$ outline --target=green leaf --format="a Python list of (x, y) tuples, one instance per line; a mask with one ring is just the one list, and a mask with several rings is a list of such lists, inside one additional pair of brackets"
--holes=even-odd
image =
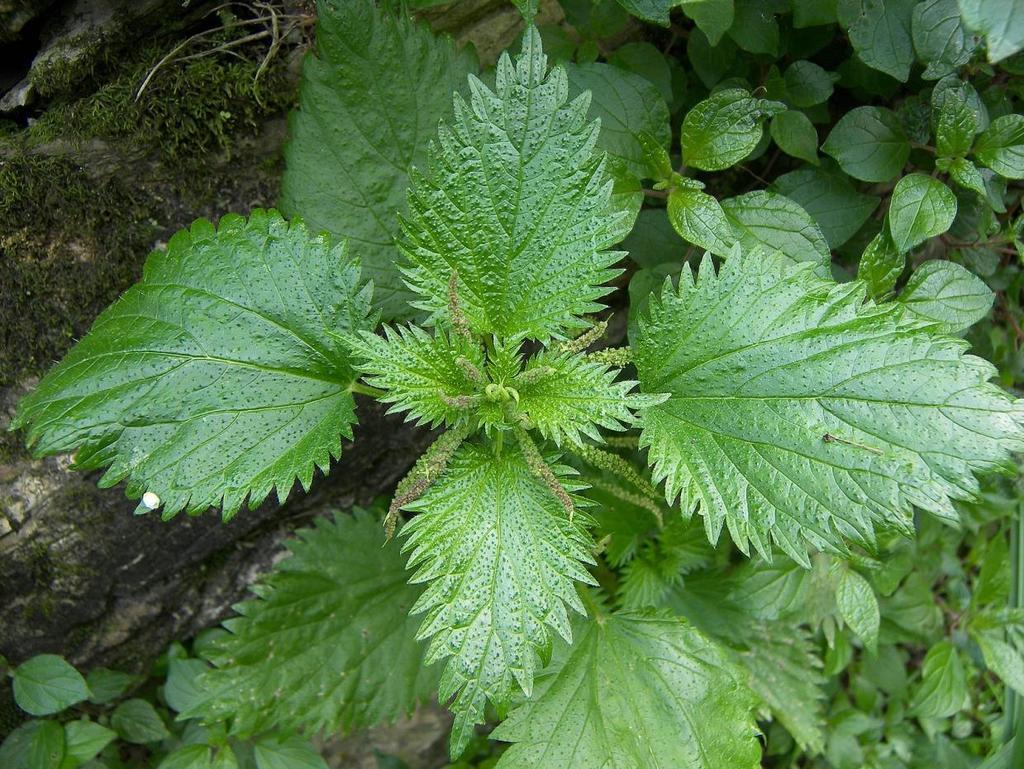
[(924, 79), (938, 79), (955, 72), (970, 60), (974, 47), (963, 26), (957, 0), (923, 0), (914, 7), (911, 22), (912, 37), (919, 60), (926, 65), (923, 75)]
[(677, 233), (685, 240), (718, 256), (728, 256), (735, 241), (732, 231), (721, 205), (715, 198), (701, 191), (682, 188), (675, 188), (670, 192), (667, 209), (668, 218)]
[(471, 327), (482, 333), (533, 337), (545, 341), (570, 329), (587, 327), (580, 316), (601, 309), (595, 300), (611, 291), (603, 285), (618, 273), (610, 268), (622, 255), (605, 249), (622, 240), (633, 222), (630, 213), (607, 213), (612, 189), (603, 158), (592, 155), (600, 126), (585, 119), (590, 100), (584, 94), (569, 103), (567, 73), (557, 65), (548, 75), (539, 35), (531, 26), (524, 35), (521, 54), (514, 63), (503, 54), (496, 71), (496, 92), (471, 76), (471, 103), (457, 96), (454, 123), (440, 126), (438, 141), (430, 147), (425, 173), (414, 172), (402, 248), (413, 264), (406, 273), (410, 284), (424, 299), (416, 305), (438, 317), (447, 314), (449, 280), (453, 269), (459, 273), (461, 306)]
[(466, 75), (477, 71), (476, 59), (468, 49), (458, 52), (450, 39), (435, 37), (426, 26), (378, 9), (372, 0), (325, 0), (318, 5), (317, 46), (304, 62), (298, 110), (291, 115), (280, 204), (286, 216), (301, 216), (313, 231), (326, 230), (338, 239), (349, 238), (354, 252), (362, 259), (366, 277), (374, 281), (374, 300), (388, 318), (408, 318), (415, 295), (405, 286), (398, 265), (401, 256), (394, 242), (399, 228), (398, 211), (404, 210), (410, 168), (424, 165), (428, 140), (441, 117), (450, 113), (451, 93), (466, 90)]
[[(985, 181), (979, 169), (970, 161), (963, 158), (954, 158), (945, 167), (952, 180), (965, 189), (973, 191), (982, 196), (987, 196)], [(936, 166), (942, 167), (940, 158)]]
[(106, 704), (123, 695), (136, 681), (135, 676), (122, 672), (103, 667), (99, 667), (91, 669), (86, 676), (87, 685), (91, 693), (89, 699), (93, 704)]
[(71, 758), (77, 763), (83, 763), (93, 758), (117, 736), (115, 732), (99, 724), (84, 720), (77, 720), (66, 723), (64, 727), (64, 740), (66, 748), (66, 755)]
[(805, 168), (779, 176), (773, 183), (773, 190), (796, 202), (810, 214), (825, 236), (831, 249), (837, 249), (845, 243), (860, 229), (880, 202), (878, 197), (861, 193), (856, 190), (845, 175), (814, 168)]
[(793, 16), (793, 26), (798, 29), (837, 23), (836, 0), (792, 0)]
[(898, 250), (905, 253), (929, 238), (946, 232), (952, 224), (957, 210), (956, 197), (948, 187), (936, 179), (921, 173), (912, 173), (902, 178), (896, 185), (893, 191), (888, 216), (890, 232), (894, 244)]
[(258, 740), (254, 746), (254, 757), (257, 769), (327, 769), (327, 765), (321, 756), (306, 739), (296, 736), (267, 736)]
[[(566, 19), (586, 41), (592, 43), (597, 40), (613, 36), (621, 32), (630, 20), (625, 10), (613, 0), (563, 0), (562, 5), (565, 11)], [(599, 53), (595, 49), (594, 58)]]
[(822, 146), (822, 151), (834, 158), (845, 172), (857, 179), (875, 182), (889, 181), (898, 175), (909, 158), (910, 144), (896, 114), (885, 108), (863, 106), (852, 109), (838, 121)]
[(911, 713), (918, 718), (940, 718), (954, 715), (963, 708), (968, 697), (968, 693), (965, 673), (959, 654), (954, 646), (948, 641), (943, 640), (931, 647), (925, 657), (922, 667), (922, 679), (910, 702)]
[(216, 749), (216, 752), (211, 762), (211, 769), (238, 769), (239, 766), (238, 761), (233, 749), (228, 745), (222, 745)]
[(987, 380), (996, 372), (989, 363), (965, 354), (962, 341), (938, 337), (894, 304), (875, 306), (864, 302), (864, 284), (836, 284), (775, 254), (732, 255), (717, 275), (709, 258), (703, 261), (697, 280), (686, 266), (675, 291), (668, 285), (641, 319), (633, 357), (644, 393), (670, 393), (670, 399), (645, 411), (641, 444), (648, 447), (655, 478), (666, 482), (666, 494), (688, 512), (697, 506), (712, 542), (727, 523), (732, 539), (745, 552), (750, 542), (767, 559), (773, 541), (795, 560), (807, 564), (806, 546), (843, 552), (845, 538), (872, 549), (876, 525), (911, 533), (912, 504), (949, 520), (957, 517), (950, 500), (975, 495), (979, 486), (971, 473), (1007, 465), (1007, 453), (1024, 446), (1024, 406)]
[(849, 568), (841, 568), (835, 584), (836, 602), (839, 613), (843, 620), (864, 643), (865, 647), (874, 654), (877, 648), (880, 622), (879, 605), (874, 592), (869, 583), (861, 575)]
[(728, 38), (713, 46), (700, 29), (695, 29), (690, 32), (686, 45), (687, 58), (694, 72), (707, 89), (712, 89), (729, 75), (741, 70), (740, 55), (737, 46)]
[(126, 478), (129, 497), (146, 496), (140, 511), (163, 505), (165, 519), (184, 509), (195, 514), (222, 503), (225, 519), (233, 517), (247, 498), (251, 509), (264, 500), (276, 486), (278, 498), (284, 500), (296, 479), (308, 490), (315, 468), (328, 469), (331, 458), (341, 456), (341, 437), (350, 437), (355, 405), (349, 388), (355, 378), (339, 334), (369, 327), (370, 288), (360, 284), (358, 263), (345, 260), (343, 246), (330, 247), (325, 236), (311, 237), (300, 223), (287, 224), (276, 212), (255, 210), (248, 220), (233, 215), (222, 217), (218, 229), (203, 219), (172, 237), (166, 250), (151, 253), (142, 280), (99, 316), (92, 329), (20, 404), (13, 426), (25, 428), (36, 455), (75, 451), (75, 464), (85, 470), (111, 465), (99, 484), (108, 487)]
[(1015, 648), (1000, 637), (998, 630), (972, 634), (981, 649), (986, 666), (998, 676), (1009, 687), (1019, 694), (1024, 695), (1024, 656)]
[(675, 171), (672, 167), (671, 160), (666, 149), (659, 141), (647, 134), (639, 134), (638, 139), (643, 150), (645, 170), (642, 177), (652, 179), (659, 183), (670, 185), (674, 180)]
[(905, 256), (894, 244), (886, 222), (880, 232), (876, 234), (863, 251), (858, 266), (857, 277), (866, 283), (870, 295), (876, 300), (881, 299), (892, 291), (905, 268), (906, 261)]
[(987, 52), (988, 60), (994, 63), (1013, 55), (1024, 47), (1024, 4), (1019, 0), (1005, 0), (1001, 2), (992, 2), (988, 0), (959, 0), (959, 8), (966, 26), (986, 37)]
[(815, 165), (819, 163), (817, 154), (818, 140), (817, 132), (809, 118), (800, 111), (788, 110), (773, 117), (770, 124), (770, 133), (777, 146), (790, 156), (805, 160)]
[(679, 5), (683, 0), (617, 0), (620, 6), (636, 18), (665, 27), (670, 25), (670, 10)]
[(735, 14), (734, 0), (683, 0), (678, 4), (686, 15), (693, 20), (697, 27), (706, 37), (712, 46), (717, 46), (727, 31), (733, 27)]
[(817, 572), (807, 570), (791, 559), (780, 557), (769, 563), (759, 559), (741, 563), (734, 573), (737, 584), (730, 592), (730, 599), (746, 613), (758, 619), (771, 620), (803, 617), (807, 607), (808, 593), (816, 588), (811, 583)]
[[(664, 520), (671, 512), (662, 500), (649, 494), (649, 489), (640, 487), (647, 483), (645, 468), (627, 460), (627, 464), (642, 480), (640, 485), (636, 484), (635, 479), (609, 469), (599, 469), (588, 464), (581, 466), (580, 480), (589, 486), (584, 493), (587, 499), (596, 503), (588, 511), (596, 521), (595, 533), (604, 543), (603, 557), (613, 566), (620, 567), (637, 557), (641, 544), (653, 533), (659, 530), (658, 519)], [(707, 547), (706, 539), (702, 536), (702, 543)]]
[(821, 673), (822, 662), (815, 652), (815, 644), (806, 628), (785, 621), (754, 624), (745, 647), (738, 655), (740, 663), (749, 671), (749, 686), (770, 709), (773, 715), (790, 733), (801, 747), (810, 752), (819, 752), (824, 744), (822, 704), (824, 679)]
[(942, 260), (933, 260), (922, 263), (914, 272), (898, 298), (900, 302), (916, 315), (927, 321), (935, 323), (943, 333), (958, 333), (968, 328), (986, 316), (991, 309), (994, 301), (994, 294), (984, 282), (964, 267), (956, 263)]
[(439, 695), (442, 702), (452, 698), (456, 719), (450, 742), (453, 756), (464, 750), (475, 724), (483, 721), (485, 700), (505, 707), (519, 687), (529, 696), (541, 656), (546, 656), (554, 634), (571, 639), (567, 607), (584, 612), (573, 581), (594, 584), (583, 564), (592, 562), (589, 539), (578, 518), (571, 523), (558, 497), (534, 475), (526, 457), (513, 445), (496, 454), (496, 446), (466, 443), (455, 453), (443, 475), (415, 502), (405, 508), (420, 513), (401, 532), (407, 538), (402, 550), (411, 551), (408, 567), (417, 569), (413, 582), (430, 584), (410, 611), (425, 614), (418, 637), (432, 637), (427, 656), (428, 663), (450, 658), (440, 681)]
[(470, 362), (479, 370), (483, 365), (483, 353), (479, 345), (460, 334), (439, 329), (432, 335), (415, 326), (393, 328), (385, 326), (385, 337), (365, 331), (349, 340), (359, 370), (368, 377), (368, 384), (388, 391), (380, 400), (392, 404), (388, 412), (408, 412), (408, 419), (436, 426), (442, 423), (454, 424), (463, 414), (451, 403), (456, 397), (476, 391), (477, 385), (458, 361), (461, 357)]
[(160, 741), (171, 736), (163, 720), (154, 708), (152, 704), (145, 700), (134, 698), (121, 703), (114, 711), (111, 716), (110, 724), (121, 738), (129, 742), (139, 744), (146, 744)]
[(882, 618), (881, 638), (893, 642), (911, 642), (919, 644), (928, 644), (943, 630), (943, 614), (935, 601), (931, 580), (919, 571), (912, 571), (895, 593), (880, 602)]
[(763, 120), (786, 109), (782, 103), (752, 97), (749, 91), (741, 88), (730, 88), (715, 92), (710, 97), (699, 103), (688, 112), (682, 124), (681, 141), (683, 161), (689, 166), (708, 171), (725, 169), (735, 164), (750, 154), (761, 140), (763, 129)]
[(734, 20), (727, 33), (739, 47), (751, 53), (773, 56), (778, 55), (780, 29), (771, 6), (762, 0), (734, 0)]
[(158, 766), (157, 769), (210, 769), (210, 747), (205, 744), (195, 744), (181, 747), (168, 754)]
[(501, 756), (496, 769), (604, 769), (608, 767), (646, 767), (668, 769), (754, 768), (760, 766), (760, 749), (750, 711), (754, 701), (720, 647), (681, 619), (655, 613), (621, 613), (601, 616), (587, 623), (571, 649), (560, 648), (556, 658), (538, 681), (534, 697), (513, 712), (491, 735), (493, 739), (515, 743)]
[(972, 108), (963, 90), (954, 88), (947, 88), (933, 99), (933, 119), (935, 126), (937, 152), (940, 157), (952, 157), (963, 156), (970, 151), (979, 127), (980, 117), (976, 110)]
[(674, 61), (671, 67), (669, 61), (656, 46), (647, 42), (629, 42), (615, 49), (607, 58), (609, 64), (640, 76), (656, 87), (666, 105), (671, 106), (676, 97), (673, 91), (673, 71), (678, 65)]
[[(808, 572), (788, 559), (781, 558), (773, 565), (750, 561), (728, 575), (715, 571), (707, 571), (688, 576), (684, 586), (670, 593), (668, 605), (728, 649), (747, 674), (747, 684), (804, 749), (820, 753), (825, 741), (822, 706), (824, 678), (821, 674), (822, 665), (809, 632), (794, 621), (778, 618), (789, 611), (789, 605), (803, 608), (807, 593)], [(758, 601), (767, 598), (767, 602), (758, 607)], [(774, 615), (770, 621), (764, 621), (769, 614)]]
[(559, 445), (565, 440), (573, 444), (582, 444), (584, 436), (598, 442), (603, 440), (598, 428), (617, 431), (636, 425), (638, 421), (634, 413), (658, 402), (658, 398), (631, 392), (638, 382), (628, 380), (616, 381), (618, 370), (576, 354), (561, 353), (544, 350), (531, 358), (525, 368), (521, 382), (514, 383), (520, 397), (519, 409), (543, 436)]
[(769, 251), (781, 252), (786, 258), (795, 262), (812, 262), (818, 265), (823, 274), (827, 274), (831, 256), (827, 241), (810, 215), (795, 202), (777, 193), (759, 190), (722, 201), (722, 206), (737, 238), (743, 249), (748, 252), (760, 246)]
[(988, 127), (977, 139), (974, 146), (974, 153), (979, 162), (1008, 179), (1024, 179), (1024, 115), (1012, 114), (995, 118)]
[(977, 131), (984, 130), (990, 123), (990, 117), (988, 107), (976, 90), (969, 82), (962, 80), (955, 74), (946, 77), (937, 82), (932, 90), (931, 100), (933, 115), (937, 114), (942, 104), (951, 93), (960, 101), (964, 101), (977, 119)]
[(912, 13), (918, 0), (840, 0), (837, 4), (839, 22), (847, 31), (851, 43), (862, 62), (903, 82), (908, 80), (911, 67), (914, 61), (914, 52), (911, 35)]
[(791, 105), (802, 108), (811, 107), (826, 102), (833, 93), (833, 78), (828, 72), (815, 63), (805, 60), (798, 60), (787, 67), (783, 76), (785, 84), (786, 98)]
[(217, 668), (200, 677), (198, 684), (210, 697), (182, 714), (186, 717), (199, 715), (218, 720), (233, 718), (233, 732), (249, 734), (275, 729), (337, 732), (397, 719), (429, 696), (436, 686), (437, 672), (423, 666), (423, 645), (414, 640), (417, 621), (407, 615), (422, 589), (406, 584), (408, 575), (396, 543), (386, 544), (383, 529), (373, 516), (357, 508), (353, 516), (337, 515), (333, 522), (320, 518), (288, 545), (292, 555), (278, 564), (256, 591), (259, 598), (237, 605), (239, 615), (224, 624), (232, 633), (216, 641), (207, 655)]
[(683, 577), (696, 569), (707, 566), (713, 556), (713, 549), (709, 544), (701, 526), (694, 520), (687, 521), (678, 516), (672, 516), (658, 534), (657, 538), (648, 540), (634, 558), (623, 567), (617, 593), (618, 604), (624, 609), (639, 609), (663, 606), (663, 600), (668, 591), (683, 585)]
[(57, 713), (88, 698), (90, 693), (85, 680), (78, 671), (61, 657), (53, 654), (42, 654), (31, 658), (13, 670), (13, 689), (15, 701), (20, 708), (31, 715), (40, 716)]
[(40, 722), (39, 727), (32, 736), (28, 751), (28, 769), (59, 769), (65, 757), (66, 750), (64, 730), (60, 723), (48, 719)]
[(622, 162), (627, 170), (639, 179), (645, 177), (647, 167), (644, 149), (639, 137), (642, 133), (654, 138), (664, 148), (672, 142), (668, 108), (657, 88), (641, 76), (612, 65), (597, 62), (588, 64), (563, 64), (568, 77), (570, 97), (575, 97), (588, 90), (591, 94), (590, 108), (587, 114), (591, 120), (599, 120), (601, 126), (597, 147)]
[(1007, 538), (1001, 530), (987, 544), (977, 580), (974, 584), (971, 599), (971, 607), (975, 608), (989, 604), (1005, 604), (1009, 597), (1011, 586), (1011, 573), (1008, 550)]
[(24, 722), (8, 734), (0, 745), (0, 765), (7, 769), (28, 769), (28, 763), (30, 746), (43, 721), (39, 719), (31, 719)]
[(202, 660), (186, 658), (174, 658), (169, 661), (167, 679), (164, 686), (164, 699), (169, 707), (176, 711), (181, 712), (187, 711), (199, 704), (205, 699), (206, 693), (198, 681), (200, 677), (209, 667)]

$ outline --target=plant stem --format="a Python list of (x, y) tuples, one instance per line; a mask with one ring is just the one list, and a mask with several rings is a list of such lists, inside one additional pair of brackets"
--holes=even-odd
[(358, 381), (355, 381), (347, 388), (349, 392), (358, 393), (375, 398), (379, 398), (386, 394), (386, 391), (381, 389), (370, 386)]
[(644, 195), (649, 197), (662, 199), (666, 199), (670, 196), (667, 190), (657, 190), (644, 188), (642, 191)]
[[(1011, 573), (1010, 609), (1024, 607), (1024, 526), (1021, 521), (1024, 516), (1024, 499), (1018, 502), (1017, 514), (1012, 521), (1010, 534), (1011, 540), (1010, 561)], [(1008, 741), (1016, 735), (1014, 753), (1017, 758), (1024, 756), (1024, 714), (1019, 695), (1007, 685), (1006, 690), (1005, 711), (1006, 720), (1005, 739)], [(1011, 765), (1021, 765), (1019, 762)]]

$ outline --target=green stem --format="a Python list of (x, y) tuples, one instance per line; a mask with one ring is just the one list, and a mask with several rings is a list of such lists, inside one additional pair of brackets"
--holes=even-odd
[(386, 394), (386, 391), (381, 389), (370, 386), (358, 381), (354, 381), (347, 389), (350, 392), (363, 394), (375, 398), (380, 398)]
[[(1024, 501), (1019, 501), (1017, 514), (1011, 523), (1011, 551), (1010, 555), (1011, 577), (1010, 608), (1019, 608), (1024, 607), (1024, 522)], [(1007, 686), (1005, 711), (1006, 715), (1006, 724), (1005, 737), (1007, 741), (1015, 736), (1014, 755), (1018, 760), (1010, 765), (1022, 766), (1024, 761), (1024, 709), (1019, 695), (1011, 688)]]

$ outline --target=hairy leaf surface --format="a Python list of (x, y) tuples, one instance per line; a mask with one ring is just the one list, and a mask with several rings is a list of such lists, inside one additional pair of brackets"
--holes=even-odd
[[(594, 584), (583, 565), (591, 562), (590, 543), (579, 512), (572, 523), (558, 498), (534, 475), (526, 457), (513, 445), (496, 454), (496, 446), (465, 443), (457, 452), (442, 475), (420, 499), (405, 508), (420, 513), (402, 531), (407, 538), (403, 550), (410, 551), (409, 566), (416, 569), (413, 582), (429, 584), (411, 612), (425, 614), (418, 637), (431, 638), (427, 662), (448, 659), (438, 690), (442, 701), (452, 698), (456, 719), (451, 738), (452, 754), (459, 755), (470, 738), (475, 724), (483, 722), (485, 701), (507, 706), (518, 688), (529, 694), (541, 659), (550, 650), (553, 634), (571, 639), (568, 609), (585, 612), (573, 581)], [(565, 468), (552, 468), (560, 476)]]
[(478, 71), (474, 55), (467, 51), (457, 52), (451, 40), (434, 36), (427, 27), (377, 9), (373, 0), (320, 0), (316, 49), (304, 62), (298, 110), (291, 115), (280, 204), (285, 214), (302, 216), (311, 228), (327, 230), (337, 238), (348, 238), (363, 261), (366, 276), (374, 281), (374, 299), (387, 318), (409, 318), (414, 294), (405, 286), (398, 266), (400, 253), (394, 242), (400, 228), (396, 212), (404, 208), (410, 167), (423, 165), (427, 143), (442, 116), (450, 114), (451, 93), (466, 90), (466, 75)]
[(408, 612), (423, 590), (406, 582), (410, 575), (395, 541), (385, 544), (383, 530), (377, 518), (358, 508), (352, 516), (338, 514), (333, 521), (318, 517), (314, 528), (302, 530), (288, 545), (291, 552), (254, 590), (258, 597), (235, 606), (238, 616), (224, 623), (231, 633), (215, 642), (206, 655), (217, 667), (199, 678), (199, 687), (210, 695), (185, 714), (219, 720), (231, 717), (235, 733), (252, 734), (276, 729), (336, 732), (396, 719), (433, 694), (440, 671), (423, 665), (424, 645), (415, 639), (417, 622)]
[(726, 524), (734, 541), (745, 551), (748, 541), (767, 558), (773, 540), (797, 561), (807, 564), (806, 546), (843, 551), (845, 538), (873, 548), (875, 525), (910, 531), (912, 504), (949, 519), (957, 518), (950, 499), (969, 498), (979, 489), (973, 474), (1005, 466), (1010, 452), (1024, 447), (1024, 405), (987, 381), (995, 372), (989, 363), (966, 354), (963, 341), (938, 336), (896, 304), (877, 306), (865, 302), (863, 283), (838, 284), (816, 276), (808, 267), (790, 267), (782, 257), (756, 253), (730, 257), (718, 275), (706, 258), (697, 277), (684, 268), (677, 291), (667, 284), (660, 298), (652, 299), (649, 316), (641, 319), (634, 357), (643, 391), (671, 394), (670, 399), (645, 411), (642, 444), (650, 447), (650, 460), (670, 499), (679, 497), (684, 513), (697, 506), (712, 542)]
[(454, 122), (441, 126), (437, 140), (430, 147), (425, 173), (414, 172), (402, 247), (412, 264), (406, 271), (410, 285), (424, 298), (416, 305), (438, 316), (447, 311), (451, 272), (458, 271), (460, 300), (470, 326), (481, 333), (549, 339), (569, 329), (586, 327), (581, 315), (601, 309), (596, 300), (611, 290), (603, 285), (618, 273), (612, 266), (623, 254), (605, 250), (625, 237), (634, 218), (626, 212), (608, 213), (612, 184), (603, 157), (594, 155), (600, 124), (586, 119), (590, 99), (586, 93), (569, 102), (566, 72), (557, 66), (549, 73), (539, 34), (532, 26), (524, 35), (521, 54), (514, 63), (506, 53), (498, 62), (495, 92), (472, 76), (470, 103), (456, 96)]
[(603, 441), (598, 428), (616, 431), (623, 430), (638, 423), (634, 412), (660, 401), (660, 397), (631, 392), (638, 383), (630, 380), (616, 380), (618, 371), (604, 364), (591, 361), (579, 355), (543, 351), (529, 360), (525, 372), (526, 384), (517, 384), (521, 410), (544, 437), (560, 445), (563, 439), (576, 444), (581, 443), (584, 436), (596, 441)]
[(752, 768), (760, 766), (760, 750), (751, 713), (753, 699), (722, 649), (684, 620), (663, 614), (630, 612), (607, 615), (587, 623), (570, 650), (561, 646), (554, 662), (538, 680), (535, 694), (492, 733), (494, 739), (515, 743), (500, 758), (497, 769), (683, 769)]
[(172, 237), (166, 250), (151, 253), (142, 280), (99, 316), (89, 333), (20, 405), (13, 427), (27, 427), (28, 441), (38, 456), (78, 450), (74, 462), (83, 470), (111, 465), (99, 484), (108, 487), (126, 478), (129, 496), (156, 495), (166, 518), (184, 509), (195, 514), (222, 503), (224, 518), (232, 517), (247, 498), (251, 508), (263, 501), (274, 488), (283, 500), (297, 479), (308, 490), (315, 468), (328, 469), (331, 458), (341, 456), (341, 437), (350, 437), (355, 405), (348, 388), (356, 378), (339, 334), (369, 327), (370, 287), (361, 285), (358, 263), (345, 258), (344, 246), (330, 246), (325, 236), (311, 237), (302, 223), (287, 224), (275, 211), (254, 211), (248, 220), (233, 215), (222, 217), (218, 229), (203, 219)]
[(393, 405), (388, 412), (409, 412), (409, 419), (436, 427), (443, 422), (452, 423), (460, 416), (451, 399), (478, 389), (466, 369), (457, 362), (463, 357), (478, 369), (484, 365), (482, 347), (459, 334), (439, 329), (432, 335), (415, 326), (393, 328), (385, 325), (385, 337), (366, 331), (357, 337), (350, 337), (350, 345), (356, 357), (364, 359), (356, 366), (367, 378), (367, 383), (387, 391), (380, 399)]

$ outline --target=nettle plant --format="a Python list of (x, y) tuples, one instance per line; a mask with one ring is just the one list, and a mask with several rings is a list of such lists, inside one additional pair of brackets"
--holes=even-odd
[[(386, 514), (357, 510), (303, 531), (280, 563), (197, 662), (178, 718), (230, 724), (229, 735), (349, 729), (394, 719), (435, 694), (454, 711), (451, 755), (463, 754), (478, 724), (500, 719), (490, 738), (508, 744), (498, 767), (751, 767), (761, 765), (915, 767), (952, 754), (973, 766), (1010, 732), (993, 676), (1024, 692), (1024, 610), (1012, 607), (1007, 532), (1016, 502), (1011, 483), (977, 477), (1015, 469), (1010, 453), (1024, 449), (1024, 403), (990, 380), (998, 373), (958, 335), (989, 314), (997, 287), (1000, 313), (1019, 310), (1019, 192), (1005, 181), (1024, 177), (1024, 117), (1016, 113), (1018, 60), (993, 65), (1022, 44), (993, 8), (935, 0), (899, 3), (685, 3), (668, 30), (638, 26), (614, 3), (564, 2), (571, 29), (526, 27), (518, 51), (479, 76), (475, 58), (398, 13), (341, 0), (321, 3), (317, 49), (307, 60), (287, 153), (281, 209), (194, 223), (149, 257), (142, 280), (99, 317), (92, 329), (20, 404), (14, 422), (38, 455), (72, 452), (79, 469), (107, 468), (101, 486), (125, 482), (128, 495), (167, 518), (221, 507), (225, 519), (330, 469), (358, 417), (356, 394), (378, 399), (439, 435), (397, 488)], [(901, 97), (897, 111), (870, 105), (847, 109), (817, 148), (836, 83), (859, 100)], [(728, 197), (711, 193), (750, 182), (749, 163), (767, 154), (790, 169), (764, 188)], [(991, 322), (979, 343), (1000, 360), (1003, 383), (1014, 382), (1017, 349)], [(668, 26), (673, 2), (621, 3), (641, 19)], [(628, 322), (616, 325), (601, 302), (629, 279)], [(623, 26), (649, 39), (607, 47)], [(669, 53), (685, 40), (688, 66)], [(566, 61), (551, 68), (544, 47)]]

